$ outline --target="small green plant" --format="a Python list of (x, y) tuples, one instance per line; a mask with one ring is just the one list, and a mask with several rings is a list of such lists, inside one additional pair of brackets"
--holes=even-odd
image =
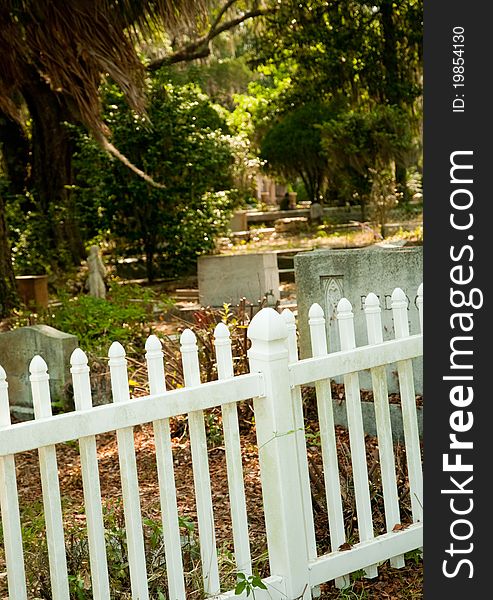
[(61, 304), (46, 317), (47, 323), (58, 329), (77, 336), (81, 348), (85, 351), (100, 355), (106, 355), (112, 342), (116, 340), (123, 344), (133, 341), (139, 334), (143, 338), (146, 333), (145, 324), (152, 319), (153, 305), (155, 298), (155, 293), (151, 289), (133, 285), (121, 285), (115, 282), (110, 285), (106, 299), (95, 298), (88, 295), (83, 295), (73, 298), (64, 295), (60, 296)]
[(265, 584), (257, 573), (255, 573), (252, 575), (248, 576), (243, 573), (239, 572), (237, 575), (237, 583), (235, 589), (235, 595), (241, 595), (245, 590), (248, 597), (251, 593), (254, 599), (255, 597), (255, 589), (261, 589), (268, 590)]
[(405, 560), (409, 560), (414, 562), (414, 564), (419, 565), (422, 561), (422, 553), (421, 549), (417, 548), (406, 553), (405, 556)]
[(367, 591), (363, 589), (356, 591), (350, 587), (344, 589), (340, 591), (338, 598), (340, 600), (366, 600), (368, 597)]
[(356, 571), (351, 573), (350, 575), (351, 581), (358, 581), (365, 577), (365, 573), (364, 569), (360, 569)]

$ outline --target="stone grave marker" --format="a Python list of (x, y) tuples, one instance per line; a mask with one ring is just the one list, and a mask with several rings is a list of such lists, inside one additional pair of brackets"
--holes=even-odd
[(279, 273), (276, 252), (271, 252), (236, 255), (211, 255), (199, 257), (198, 262), (198, 275), (199, 301), (202, 306), (221, 307), (225, 302), (236, 306), (244, 296), (250, 303), (256, 304), (264, 295), (269, 294), (269, 300), (274, 302), (280, 299), (279, 280)]
[[(420, 333), (418, 312), (416, 302), (417, 290), (423, 279), (423, 257), (422, 246), (396, 246), (381, 244), (366, 248), (352, 249), (332, 249), (298, 253), (294, 258), (300, 340), (300, 352), (302, 359), (311, 356), (311, 347), (308, 320), (308, 312), (311, 305), (316, 302), (323, 308), (326, 320), (327, 337), (329, 352), (340, 350), (336, 317), (337, 302), (344, 296), (352, 303), (354, 316), (356, 345), (364, 345), (368, 343), (367, 339), (365, 315), (363, 309), (366, 296), (371, 291), (379, 297), (382, 311), (383, 339), (388, 340), (394, 338), (391, 304), (391, 295), (395, 287), (400, 287), (406, 294), (409, 302), (408, 311), (411, 335)], [(414, 360), (416, 394), (422, 394), (422, 358)], [(389, 369), (389, 392), (396, 392), (398, 388), (397, 374), (395, 369)], [(369, 373), (364, 373), (359, 375), (362, 389), (371, 389), (371, 381)]]
[(34, 325), (0, 333), (0, 363), (7, 373), (8, 389), (12, 415), (21, 420), (33, 419), (33, 408), (32, 397), (29, 379), (29, 365), (33, 357), (37, 354), (41, 355), (48, 365), (48, 369), (51, 397), (53, 402), (65, 401), (64, 390), (66, 383), (70, 381), (70, 355), (78, 345), (77, 337), (60, 331), (47, 325)]

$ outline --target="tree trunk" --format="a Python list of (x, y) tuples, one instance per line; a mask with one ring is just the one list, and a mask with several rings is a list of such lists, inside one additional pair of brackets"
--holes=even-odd
[(26, 101), (32, 121), (32, 170), (31, 179), (35, 197), (41, 214), (44, 220), (46, 249), (52, 251), (61, 267), (69, 259), (72, 264), (78, 264), (87, 257), (75, 214), (75, 209), (69, 188), (73, 184), (72, 162), (73, 145), (64, 122), (74, 122), (73, 118), (64, 99), (52, 91), (48, 85), (37, 77), (33, 77), (23, 89), (23, 95)]
[(144, 245), (146, 261), (146, 273), (149, 284), (153, 282), (155, 278), (155, 259), (154, 261), (156, 246), (154, 240), (147, 238), (149, 239), (144, 240)]
[(0, 194), (0, 319), (8, 316), (12, 308), (18, 306), (18, 298), (14, 273), (12, 264), (11, 251), (10, 245), (7, 233), (7, 227), (5, 215), (5, 199)]
[[(400, 76), (399, 67), (397, 59), (397, 40), (396, 29), (394, 21), (394, 13), (393, 0), (383, 0), (381, 7), (383, 33), (384, 37), (383, 60), (385, 71), (385, 87), (384, 94), (389, 105), (400, 105), (399, 96)], [(395, 161), (396, 165), (395, 174), (398, 191), (402, 193), (404, 201), (407, 202), (409, 194), (407, 187), (407, 171), (402, 157), (396, 157)]]
[(0, 141), (2, 149), (2, 166), (7, 178), (9, 193), (17, 195), (23, 195), (25, 198), (26, 183), (28, 175), (29, 153), (29, 142), (20, 124), (14, 121), (0, 111)]
[[(8, 182), (9, 193), (23, 195), (28, 170), (29, 148), (28, 142), (20, 125), (9, 118), (4, 113), (0, 112), (0, 140), (2, 144), (2, 167)], [(6, 201), (0, 192), (0, 319), (9, 315), (11, 309), (16, 307), (19, 303), (15, 278), (12, 261), (11, 250), (6, 219)]]

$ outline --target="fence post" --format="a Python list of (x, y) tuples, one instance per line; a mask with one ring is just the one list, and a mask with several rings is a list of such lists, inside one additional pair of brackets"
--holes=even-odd
[[(298, 452), (298, 467), (300, 474), (300, 478), (302, 485), (302, 495), (304, 512), (307, 552), (308, 560), (313, 560), (317, 558), (317, 554), (312, 502), (308, 461), (305, 432), (302, 395), (300, 386), (296, 386), (292, 391), (291, 398), (291, 405), (296, 430), (295, 435)], [(295, 316), (289, 309), (284, 309), (281, 315), (286, 324), (288, 335), (288, 360), (290, 364), (299, 361), (298, 352)], [(314, 592), (319, 596), (319, 588)]]
[[(387, 377), (385, 365), (371, 368), (371, 375), (374, 401), (375, 419), (377, 431), (381, 476), (383, 490), (385, 514), (387, 531), (391, 532), (395, 525), (401, 522), (395, 466), (392, 431), (388, 393)], [(366, 296), (364, 307), (369, 345), (376, 345), (383, 342), (383, 337), (381, 317), (381, 310), (379, 298), (372, 292)], [(391, 557), (390, 562), (393, 567), (400, 568), (405, 566), (404, 555)]]
[[(196, 502), (202, 566), (202, 576), (206, 595), (217, 595), (220, 590), (220, 584), (217, 555), (215, 529), (206, 434), (203, 410), (197, 410), (188, 413), (188, 420)], [(181, 335), (180, 339), (185, 386), (190, 387), (200, 385), (200, 370), (196, 337), (190, 329), (186, 329)]]
[[(331, 550), (335, 551), (346, 542), (342, 499), (341, 494), (339, 469), (332, 396), (330, 379), (315, 382), (321, 446), (323, 465), (324, 479), (329, 525)], [(325, 319), (323, 310), (319, 304), (315, 303), (309, 308), (309, 323), (312, 351), (313, 357), (326, 356), (328, 352)], [(350, 578), (348, 574), (335, 579), (336, 588), (342, 589), (350, 585)]]
[[(20, 600), (27, 600), (21, 529), (17, 488), (15, 460), (13, 454), (0, 458), (0, 497), (1, 519), (3, 529), (4, 545), (7, 567), (8, 588), (10, 597)], [(4, 369), (0, 365), (0, 427), (7, 427), (11, 425), (8, 392), (8, 385)]]
[(297, 448), (293, 415), (290, 405), (291, 401), (290, 374), (288, 366), (287, 327), (281, 315), (271, 308), (263, 308), (253, 319), (248, 329), (248, 336), (253, 344), (248, 352), (251, 372), (259, 372), (263, 374), (265, 386), (265, 396), (254, 399), (254, 406), (268, 548), (271, 575), (282, 576), (287, 599), (301, 598), (310, 599), (310, 590), (301, 483), (298, 468), (293, 468), (297, 463)]
[[(351, 455), (351, 459), (356, 506), (359, 538), (361, 542), (373, 539), (374, 535), (366, 453), (365, 436), (363, 424), (359, 379), (358, 372), (344, 375), (344, 383)], [(340, 299), (337, 306), (337, 317), (340, 342), (342, 351), (351, 350), (356, 347), (354, 325), (354, 317), (351, 303), (345, 298)], [(378, 573), (375, 565), (365, 567), (366, 576), (370, 578), (377, 577)]]

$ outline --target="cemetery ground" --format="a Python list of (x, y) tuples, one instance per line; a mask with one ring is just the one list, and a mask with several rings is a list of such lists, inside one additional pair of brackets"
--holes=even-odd
[[(198, 340), (203, 381), (215, 378), (213, 331), (216, 322), (222, 319), (230, 325), (237, 374), (248, 370), (246, 355), (247, 346), (246, 329), (253, 309), (246, 305), (234, 308), (191, 310), (194, 298), (180, 298), (177, 290), (194, 288), (197, 280), (192, 276), (181, 281), (155, 283), (152, 287), (154, 299), (167, 295), (175, 298), (175, 304), (159, 314), (151, 309), (148, 320), (129, 324), (126, 340), (120, 340), (126, 347), (132, 396), (148, 393), (143, 347), (146, 336), (153, 332), (163, 339), (169, 387), (180, 387), (183, 383), (179, 357), (179, 333), (191, 323)], [(71, 599), (91, 598), (81, 474), (77, 440), (57, 447), (57, 453), (64, 510), (68, 567), (71, 574)], [(30, 599), (50, 599), (49, 570), (43, 522), (37, 452), (21, 454), (16, 461)], [(110, 575), (114, 598), (131, 599), (130, 592), (116, 436), (110, 433), (98, 436), (97, 440)], [(158, 485), (152, 424), (135, 427), (134, 433), (147, 552), (147, 564), (151, 598), (166, 598), (164, 547), (162, 543)], [(184, 416), (172, 420), (171, 429), (187, 591), (190, 598), (202, 598), (194, 496), (187, 421)], [(339, 591), (332, 583), (321, 586), (321, 599), (417, 600), (423, 596), (423, 562), (418, 552), (407, 554), (404, 569), (393, 569), (388, 562), (380, 565), (377, 579), (366, 579), (363, 572), (352, 573), (350, 587)], [(224, 590), (233, 588), (236, 580), (225, 459), (220, 410), (205, 412), (218, 553)], [(251, 230), (247, 236), (220, 240), (223, 252), (256, 252), (266, 250), (363, 247), (380, 240), (373, 230), (358, 227), (327, 231), (322, 228), (309, 235), (305, 232), (280, 236), (274, 231)], [(250, 401), (239, 404), (243, 464), (253, 563), (259, 574), (264, 577), (269, 570), (265, 542), (260, 479), (253, 413)], [(310, 473), (318, 552), (323, 553), (330, 548), (321, 455), (313, 389), (306, 387), (303, 391)], [(343, 491), (345, 526), (349, 543), (358, 542), (357, 519), (353, 489), (348, 431), (337, 426), (338, 458)], [(386, 530), (377, 440), (367, 434), (366, 443), (375, 533), (381, 534)], [(102, 336), (88, 353), (95, 399), (101, 401), (109, 392), (107, 361), (102, 349), (110, 338)], [(399, 497), (402, 504), (401, 522), (394, 525), (398, 529), (405, 528), (412, 521), (404, 445), (395, 444), (395, 455)], [(388, 240), (419, 243), (422, 235), (418, 221), (414, 230), (398, 232)], [(285, 283), (280, 287), (285, 303), (296, 303), (295, 283)], [(7, 600), (5, 567), (0, 544), (0, 598)], [(332, 383), (333, 397), (342, 401), (344, 392), (341, 385)], [(18, 313), (22, 324), (33, 323), (40, 317)], [(5, 321), (0, 327), (8, 330), (14, 323)], [(394, 395), (390, 401), (399, 403), (399, 397)]]

